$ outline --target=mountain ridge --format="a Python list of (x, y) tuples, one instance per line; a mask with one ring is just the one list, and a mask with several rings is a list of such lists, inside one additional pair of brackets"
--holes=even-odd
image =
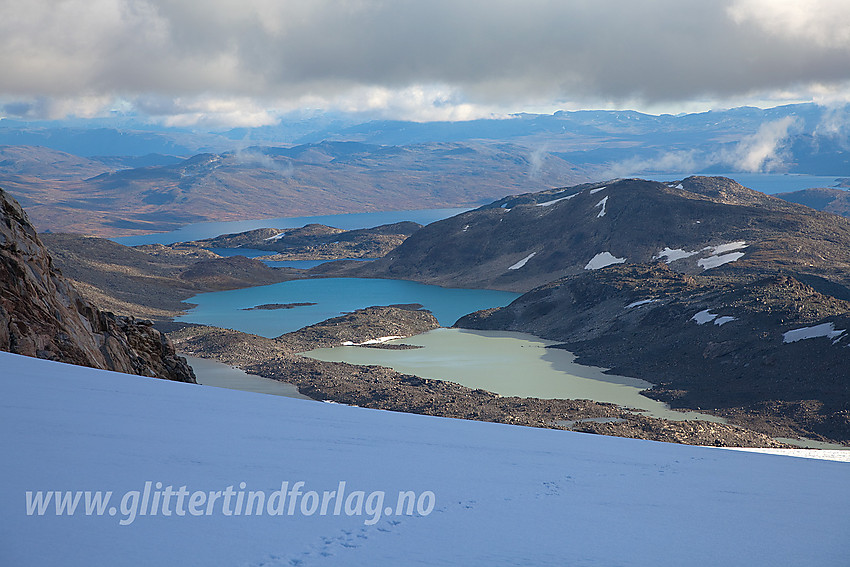
[(841, 286), (850, 286), (850, 221), (751, 190), (725, 178), (694, 176), (684, 180), (664, 183), (632, 179), (587, 184), (508, 197), (482, 207), (424, 227), (387, 256), (365, 266), (351, 267), (355, 275), (409, 279), (427, 283), (465, 287), (488, 287), (523, 292), (565, 276), (577, 274), (615, 262), (641, 263), (665, 261), (678, 271), (698, 274), (707, 270), (755, 274), (781, 271), (808, 276), (826, 277)]

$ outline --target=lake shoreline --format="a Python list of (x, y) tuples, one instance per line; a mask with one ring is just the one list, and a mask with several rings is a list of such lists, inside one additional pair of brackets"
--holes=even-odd
[[(655, 385), (647, 381), (611, 373), (606, 368), (582, 365), (575, 362), (575, 354), (561, 348), (551, 348), (557, 344), (526, 333), (507, 331), (483, 331), (454, 328), (440, 328), (412, 337), (383, 341), (382, 346), (410, 346), (402, 351), (391, 349), (382, 350), (355, 348), (368, 345), (345, 345), (311, 350), (300, 355), (327, 362), (342, 362), (362, 366), (377, 365), (425, 378), (454, 382), (473, 389), (479, 388), (506, 397), (553, 399), (585, 399), (602, 403), (614, 403), (620, 407), (642, 412), (645, 416), (677, 421), (692, 419), (725, 423), (722, 418), (708, 414), (670, 409), (668, 405), (640, 394)], [(416, 347), (424, 350), (415, 353)]]
[[(672, 421), (648, 417), (616, 405), (585, 400), (548, 399), (501, 396), (481, 389), (469, 388), (449, 381), (426, 379), (378, 366), (358, 366), (344, 363), (324, 362), (302, 357), (299, 353), (321, 346), (336, 346), (352, 337), (411, 336), (439, 326), (428, 312), (399, 308), (379, 307), (365, 309), (295, 331), (273, 339), (230, 330), (204, 326), (187, 326), (169, 334), (179, 351), (237, 366), (251, 374), (295, 384), (301, 393), (313, 399), (371, 408), (443, 417), (466, 419), (698, 445), (753, 447), (790, 447), (763, 434), (731, 425), (700, 421)], [(558, 421), (574, 421), (570, 427), (561, 426)], [(612, 420), (585, 421), (589, 418), (612, 418)]]

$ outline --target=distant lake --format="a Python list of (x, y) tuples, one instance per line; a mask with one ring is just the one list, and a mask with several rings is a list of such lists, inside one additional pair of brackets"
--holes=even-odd
[[(506, 305), (518, 297), (517, 293), (489, 290), (446, 288), (401, 280), (350, 278), (329, 278), (323, 279), (298, 280), (251, 288), (199, 294), (186, 301), (198, 305), (176, 320), (186, 322), (218, 326), (269, 337), (275, 337), (356, 309), (379, 305), (418, 303), (431, 310), (442, 326), (449, 326), (462, 316), (478, 310)], [(317, 303), (313, 305), (277, 310), (244, 310), (259, 304)]]
[(212, 238), (225, 234), (233, 234), (261, 228), (297, 228), (313, 223), (322, 224), (348, 230), (367, 228), (404, 221), (412, 221), (424, 225), (456, 215), (471, 209), (468, 208), (444, 208), (401, 211), (391, 211), (298, 217), (288, 217), (226, 222), (210, 222), (191, 224), (170, 232), (114, 238), (112, 240), (126, 246), (133, 246), (145, 244), (166, 244)]
[(836, 186), (840, 177), (834, 176), (821, 176), (801, 174), (738, 173), (653, 173), (640, 173), (627, 176), (664, 182), (683, 179), (695, 175), (715, 176), (728, 177), (748, 188), (768, 194), (787, 192), (819, 187), (832, 187)]

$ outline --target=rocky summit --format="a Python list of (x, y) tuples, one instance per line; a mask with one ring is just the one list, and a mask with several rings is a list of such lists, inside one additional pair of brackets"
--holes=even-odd
[(194, 374), (184, 358), (177, 356), (169, 339), (152, 327), (151, 323), (102, 311), (83, 298), (55, 267), (53, 261), (19, 204), (0, 188), (0, 349), (14, 353), (91, 367), (194, 383)]

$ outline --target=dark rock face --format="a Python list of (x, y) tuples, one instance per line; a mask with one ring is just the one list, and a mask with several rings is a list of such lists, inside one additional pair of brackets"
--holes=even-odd
[(169, 339), (153, 328), (150, 323), (101, 311), (83, 298), (58, 271), (19, 204), (0, 188), (0, 349), (14, 353), (103, 369), (194, 383), (196, 378), (184, 358), (177, 356)]

